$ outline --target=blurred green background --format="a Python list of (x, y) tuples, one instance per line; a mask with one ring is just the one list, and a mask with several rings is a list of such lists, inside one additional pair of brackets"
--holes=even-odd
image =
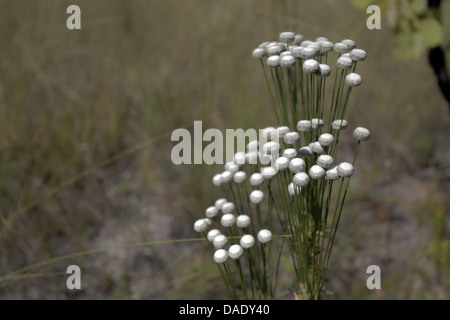
[[(450, 182), (449, 113), (425, 56), (402, 63), (393, 56), (392, 31), (383, 19), (381, 30), (367, 30), (366, 25), (367, 14), (345, 1), (315, 0), (244, 0), (211, 1), (201, 0), (99, 0), (55, 1), (0, 0), (0, 277), (43, 261), (48, 263), (0, 281), (0, 299), (218, 299), (226, 297), (226, 290), (204, 242), (177, 243), (108, 250), (57, 261), (51, 259), (77, 252), (142, 242), (196, 237), (191, 224), (222, 194), (211, 186), (211, 178), (223, 166), (189, 165), (174, 166), (170, 159), (172, 130), (183, 127), (191, 130), (194, 120), (203, 120), (203, 128), (261, 128), (276, 124), (260, 64), (251, 58), (251, 51), (262, 42), (276, 40), (281, 31), (296, 31), (310, 40), (323, 35), (335, 43), (348, 37), (368, 52), (368, 59), (357, 67), (365, 82), (352, 95), (347, 119), (352, 127), (360, 125), (371, 129), (372, 139), (360, 149), (357, 172), (354, 177), (337, 236), (326, 285), (330, 299), (442, 299), (450, 297), (450, 241), (449, 204)], [(82, 290), (74, 293), (66, 288), (66, 267), (75, 263), (82, 268)], [(380, 265), (382, 274), (382, 290), (369, 291), (366, 286), (366, 267), (373, 264)], [(66, 29), (66, 8), (73, 3), (81, 7), (82, 31)], [(286, 270), (278, 293), (279, 299), (292, 299), (291, 290), (297, 290)], [(443, 1), (443, 30), (450, 30), (450, 2)], [(444, 42), (448, 57), (450, 32), (446, 32)]]

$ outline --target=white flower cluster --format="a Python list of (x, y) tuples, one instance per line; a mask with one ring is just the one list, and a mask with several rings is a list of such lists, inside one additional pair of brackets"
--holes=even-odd
[[(251, 219), (249, 215), (243, 214), (238, 214), (234, 203), (228, 201), (224, 198), (219, 198), (214, 205), (207, 208), (205, 212), (205, 218), (198, 219), (194, 224), (194, 230), (199, 233), (205, 233), (207, 240), (211, 243), (215, 250), (213, 258), (215, 262), (220, 264), (226, 262), (229, 258), (235, 260), (240, 258), (244, 253), (244, 249), (249, 249), (253, 247), (256, 241), (249, 228), (251, 224)], [(263, 244), (270, 242), (272, 238), (272, 232), (266, 229), (260, 229), (257, 235), (256, 239)], [(216, 228), (211, 228), (215, 220), (221, 225)], [(233, 243), (233, 240), (239, 237), (238, 243)], [(233, 227), (239, 229), (231, 231)], [(225, 229), (223, 233), (219, 228)], [(240, 236), (232, 236), (236, 234), (240, 234)], [(219, 219), (219, 212), (222, 213)]]

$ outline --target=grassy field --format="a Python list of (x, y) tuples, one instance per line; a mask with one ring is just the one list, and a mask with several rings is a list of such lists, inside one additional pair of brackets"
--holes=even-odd
[[(351, 6), (348, 1), (264, 0), (230, 1), (178, 0), (116, 0), (76, 1), (82, 12), (82, 31), (66, 29), (66, 9), (73, 1), (38, 0), (0, 0), (0, 277), (27, 268), (0, 282), (0, 298), (111, 299), (202, 299), (227, 297), (222, 281), (204, 243), (186, 242), (119, 248), (94, 252), (90, 250), (154, 241), (197, 237), (191, 225), (220, 194), (212, 188), (211, 179), (223, 166), (189, 165), (174, 166), (170, 160), (172, 130), (183, 127), (191, 130), (194, 120), (203, 120), (203, 128), (263, 128), (276, 123), (260, 65), (250, 57), (252, 50), (263, 41), (276, 40), (280, 32), (293, 30), (311, 39), (324, 36), (335, 42), (349, 37), (368, 52), (368, 60), (358, 68), (365, 82), (352, 96), (348, 116), (349, 123), (370, 127), (373, 136), (358, 158), (359, 168), (352, 183), (342, 222), (339, 229), (326, 285), (332, 299), (441, 299), (450, 297), (449, 122), (448, 108), (439, 91), (426, 57), (401, 63), (393, 58), (391, 31), (384, 23), (381, 30), (369, 31), (366, 27), (367, 15)], [(66, 288), (66, 268), (73, 263), (82, 268), (82, 291), (73, 293)], [(366, 267), (372, 264), (380, 265), (382, 272), (382, 291), (371, 291), (366, 288)], [(279, 294), (280, 299), (291, 299), (292, 277), (286, 265)], [(444, 2), (444, 30), (450, 30), (450, 3)], [(448, 32), (445, 36), (447, 58), (450, 57)], [(80, 253), (62, 260), (57, 258), (73, 253)]]

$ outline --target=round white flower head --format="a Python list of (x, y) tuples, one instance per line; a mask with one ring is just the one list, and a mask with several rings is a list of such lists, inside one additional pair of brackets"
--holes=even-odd
[(293, 43), (297, 45), (301, 45), (299, 44), (304, 40), (304, 36), (300, 34), (296, 34), (294, 39)]
[(353, 49), (350, 53), (350, 58), (355, 61), (362, 61), (366, 60), (367, 56), (367, 52), (361, 49)]
[(229, 213), (228, 214), (224, 214), (221, 218), (221, 222), (222, 226), (227, 227), (229, 227), (233, 226), (236, 220), (236, 218), (233, 214)]
[(251, 218), (247, 215), (239, 215), (236, 220), (236, 223), (237, 227), (241, 228), (245, 228), (249, 226), (251, 222)]
[(209, 218), (204, 218), (205, 221), (208, 225), (209, 227), (212, 223), (212, 220)]
[(312, 59), (318, 55), (320, 51), (321, 50), (317, 47), (313, 46), (309, 46), (307, 47), (302, 47), (300, 51), (300, 57), (304, 60)]
[(293, 131), (286, 134), (285, 135), (283, 139), (286, 144), (294, 144), (298, 141), (300, 140), (300, 136), (298, 132)]
[(275, 168), (280, 171), (284, 171), (284, 170), (288, 169), (290, 161), (288, 158), (282, 156), (277, 159), (276, 158), (275, 164)]
[(248, 249), (252, 247), (255, 243), (255, 239), (252, 235), (246, 234), (247, 235), (243, 235), (240, 240), (240, 244), (243, 248)]
[(297, 124), (297, 128), (300, 132), (304, 132), (309, 131), (312, 129), (312, 124), (310, 120), (300, 120)]
[(353, 135), (356, 139), (357, 139), (361, 141), (366, 141), (370, 139), (370, 131), (366, 128), (362, 127), (358, 127), (354, 130)]
[(217, 174), (213, 177), (212, 181), (215, 186), (221, 186), (222, 184), (222, 174)]
[(284, 45), (274, 44), (276, 45), (270, 45), (266, 47), (266, 52), (269, 57), (274, 56), (279, 56), (280, 53), (285, 51), (285, 49)]
[(218, 249), (220, 250), (215, 251), (214, 256), (214, 261), (219, 264), (221, 264), (227, 261), (228, 257), (228, 253), (227, 251), (223, 249)]
[(262, 59), (266, 54), (266, 50), (263, 48), (257, 48), (255, 49), (254, 49), (252, 53), (252, 57), (255, 59)]
[(347, 45), (341, 42), (334, 44), (333, 50), (338, 53), (342, 54), (347, 52), (349, 49)]
[(314, 142), (309, 145), (309, 146), (313, 152), (320, 154), (325, 152), (325, 151), (319, 142)]
[(261, 152), (257, 155), (259, 155), (259, 160), (261, 164), (266, 165), (270, 164), (272, 160), (272, 156), (270, 155), (265, 154)]
[(255, 204), (260, 204), (264, 199), (264, 193), (262, 191), (258, 190), (253, 190), (250, 194), (250, 201)]
[(278, 155), (281, 149), (280, 144), (274, 141), (269, 141), (263, 145), (262, 152), (265, 154), (267, 154), (272, 155), (270, 154)]
[(246, 161), (246, 163), (251, 164), (257, 164), (258, 158), (258, 152), (254, 151), (253, 151), (246, 153), (245, 157)]
[(320, 44), (316, 42), (312, 42), (306, 47), (311, 48), (313, 48), (317, 50), (317, 53), (319, 53), (320, 48)]
[(306, 173), (302, 172), (301, 172), (294, 174), (293, 181), (294, 185), (299, 186), (297, 187), (302, 187), (306, 186), (309, 182), (309, 177)]
[(301, 192), (301, 188), (297, 186), (296, 187), (292, 181), (288, 186), (288, 192), (290, 195), (291, 196), (299, 195)]
[(280, 62), (280, 66), (283, 68), (290, 68), (294, 66), (296, 61), (296, 59), (291, 55), (286, 55), (282, 57), (281, 56)]
[(318, 180), (324, 177), (325, 175), (325, 170), (321, 167), (317, 165), (313, 165), (310, 169), (309, 171), (309, 175), (312, 179), (317, 180)]
[(241, 151), (238, 151), (234, 156), (234, 163), (240, 166), (246, 163), (246, 156), (245, 152)]
[(297, 156), (297, 152), (296, 149), (292, 148), (286, 148), (288, 149), (284, 149), (282, 156), (288, 158), (290, 160), (296, 157)]
[(276, 174), (277, 172), (275, 168), (271, 167), (264, 167), (262, 168), (261, 169), (261, 173), (263, 177), (265, 180), (269, 180), (273, 178)]
[(327, 147), (333, 144), (334, 140), (334, 136), (328, 133), (323, 133), (325, 134), (320, 135), (318, 140), (322, 147)]
[(219, 210), (221, 210), (223, 205), (228, 202), (227, 201), (225, 198), (221, 198), (215, 201), (215, 207)]
[(222, 184), (223, 183), (227, 183), (232, 181), (234, 175), (235, 174), (229, 171), (224, 171), (221, 175)]
[(339, 174), (337, 170), (337, 166), (333, 165), (330, 169), (329, 168), (326, 172), (325, 178), (328, 180), (332, 181), (336, 180), (340, 178)]
[(319, 42), (320, 48), (320, 52), (322, 55), (334, 49), (334, 44), (332, 42), (328, 41), (321, 41)]
[(334, 160), (332, 156), (330, 155), (320, 155), (317, 160), (317, 164), (321, 167), (325, 169), (328, 169), (332, 167), (333, 165)]
[(234, 165), (234, 162), (232, 161), (228, 161), (230, 162), (226, 162), (224, 166), (225, 171), (229, 171), (228, 168), (232, 165)]
[(264, 181), (264, 177), (259, 173), (253, 173), (250, 177), (250, 184), (253, 186), (258, 186), (262, 185)]
[(233, 163), (229, 165), (228, 164), (228, 168), (227, 171), (231, 172), (233, 175), (234, 177), (234, 175), (238, 170), (239, 172), (239, 165), (238, 165), (234, 163)]
[(243, 247), (237, 244), (231, 245), (228, 251), (228, 254), (231, 259), (238, 259), (242, 256), (243, 252)]
[(325, 37), (319, 36), (321, 37), (317, 37), (315, 40), (315, 42), (319, 42), (318, 43), (323, 41), (327, 41), (329, 40)]
[(312, 149), (310, 148), (312, 147), (306, 146), (301, 148), (300, 148), (298, 152), (298, 156), (302, 158), (305, 158), (311, 156), (313, 153)]
[(231, 202), (225, 202), (227, 203), (223, 204), (221, 209), (224, 214), (230, 214), (234, 213), (235, 207), (235, 205)]
[(258, 140), (254, 140), (250, 141), (247, 145), (247, 150), (250, 151), (258, 151), (258, 148), (259, 144)]
[(344, 56), (340, 56), (337, 60), (337, 67), (341, 69), (346, 70), (350, 69), (353, 65), (353, 61), (351, 58)]
[(312, 126), (312, 128), (315, 129), (319, 126), (320, 128), (324, 127), (324, 123), (323, 119), (314, 118), (311, 120)]
[(200, 219), (196, 221), (195, 220), (194, 226), (194, 230), (199, 233), (202, 232), (206, 231), (208, 228), (208, 222), (204, 219)]
[(279, 67), (281, 58), (280, 57), (279, 55), (273, 55), (269, 57), (266, 62), (268, 66), (273, 68), (278, 67)]
[(351, 50), (355, 48), (356, 46), (356, 42), (352, 40), (348, 39), (345, 39), (341, 41), (342, 43), (347, 45), (348, 49)]
[(235, 173), (234, 178), (234, 182), (238, 183), (242, 183), (243, 182), (247, 179), (247, 175), (246, 172), (242, 171), (239, 171)]
[(279, 38), (280, 42), (289, 43), (290, 43), (294, 42), (295, 38), (295, 33), (293, 32), (282, 32), (281, 34), (280, 32)]
[[(280, 59), (281, 57), (280, 64), (282, 59), (284, 56), (293, 56), (291, 51), (289, 50), (290, 51), (285, 51), (280, 54)], [(291, 48), (292, 47), (288, 48), (291, 49)]]
[(219, 235), (221, 235), (221, 232), (217, 229), (213, 229), (209, 231), (207, 235), (207, 238), (209, 242), (213, 242), (215, 238)]
[(264, 49), (272, 42), (265, 42), (261, 43), (258, 47), (259, 48), (264, 48)]
[(272, 235), (271, 231), (266, 229), (263, 229), (259, 231), (257, 236), (258, 240), (262, 243), (267, 243), (271, 241), (272, 239)]
[(294, 57), (298, 59), (301, 59), (302, 57), (302, 51), (304, 47), (298, 46), (294, 48), (290, 48), (293, 58)]
[(331, 67), (325, 64), (320, 64), (319, 67), (319, 71), (318, 75), (323, 78), (324, 78), (328, 77), (331, 73)]
[(276, 129), (278, 133), (278, 137), (283, 138), (286, 133), (290, 132), (290, 128), (286, 126), (281, 126)]
[(220, 249), (224, 247), (227, 243), (228, 242), (228, 238), (224, 235), (220, 234), (215, 237), (213, 241), (213, 245), (216, 249)]
[(268, 127), (261, 130), (261, 135), (264, 141), (268, 141), (276, 139), (277, 137), (278, 132), (276, 128), (272, 127)]
[(312, 44), (314, 42), (312, 41), (308, 40), (303, 40), (300, 44), (300, 46), (305, 47), (306, 47)]
[(332, 122), (332, 127), (334, 130), (345, 129), (346, 129), (348, 125), (346, 120), (341, 119), (337, 119)]
[(337, 170), (339, 175), (340, 176), (344, 178), (350, 177), (352, 176), (354, 172), (354, 168), (352, 164), (345, 162), (338, 164)]
[(306, 164), (304, 160), (300, 158), (293, 158), (289, 163), (289, 169), (291, 172), (295, 174), (304, 171), (306, 167)]
[(205, 213), (206, 217), (211, 218), (215, 217), (219, 213), (219, 209), (215, 206), (212, 206), (208, 207), (205, 211)]
[(356, 73), (351, 73), (347, 75), (345, 79), (346, 84), (350, 87), (357, 87), (361, 85), (362, 81), (362, 79), (360, 75)]
[(303, 64), (303, 71), (306, 73), (310, 74), (314, 74), (318, 72), (319, 68), (319, 63), (316, 61), (312, 59), (308, 59), (310, 60), (306, 60)]

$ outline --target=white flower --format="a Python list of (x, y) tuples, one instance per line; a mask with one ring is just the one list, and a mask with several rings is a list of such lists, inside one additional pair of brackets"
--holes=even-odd
[(232, 163), (228, 165), (226, 171), (228, 171), (232, 173), (233, 174), (237, 172), (238, 170), (239, 172), (239, 166), (237, 164), (233, 163)]
[(304, 171), (306, 167), (306, 164), (304, 160), (300, 158), (293, 158), (289, 163), (289, 170), (295, 174)]
[(341, 42), (335, 44), (333, 50), (336, 52), (341, 54), (346, 53), (349, 49), (347, 45)]
[(297, 152), (296, 149), (292, 148), (286, 148), (288, 149), (284, 149), (282, 156), (287, 158), (291, 160), (292, 159), (296, 157), (297, 156)]
[(207, 238), (209, 242), (213, 242), (215, 238), (219, 235), (221, 235), (221, 232), (217, 229), (213, 229), (209, 231), (207, 235)]
[(312, 59), (308, 59), (310, 60), (306, 60), (303, 64), (303, 71), (306, 73), (310, 74), (314, 74), (318, 72), (319, 68), (319, 63), (316, 61)]
[(221, 198), (217, 200), (216, 199), (215, 206), (218, 210), (221, 210), (223, 205), (228, 202), (227, 201), (225, 198)]
[(320, 135), (318, 141), (322, 147), (327, 147), (333, 144), (334, 140), (334, 136), (328, 133), (323, 133), (325, 134)]
[(211, 218), (216, 217), (219, 211), (219, 209), (215, 206), (211, 206), (207, 208), (205, 212), (206, 216), (206, 217)]
[(325, 178), (328, 180), (332, 181), (336, 180), (340, 178), (339, 174), (337, 170), (337, 166), (333, 165), (330, 169), (329, 168), (326, 172)]
[(328, 155), (320, 155), (317, 160), (317, 164), (321, 167), (325, 169), (328, 169), (332, 167), (333, 166), (333, 162), (334, 160), (332, 156)]
[(292, 55), (296, 58), (301, 59), (302, 57), (302, 51), (304, 47), (298, 46), (299, 47), (291, 48)]
[(281, 34), (280, 32), (279, 38), (280, 42), (289, 43), (293, 42), (295, 39), (295, 33), (293, 32), (282, 32)]
[(247, 145), (247, 150), (250, 152), (254, 151), (258, 151), (258, 148), (259, 144), (258, 140), (252, 140), (254, 141), (250, 141)]
[(241, 166), (246, 163), (246, 153), (241, 151), (239, 152), (237, 152), (234, 156), (234, 163), (239, 166)]
[(251, 164), (257, 164), (259, 155), (258, 152), (254, 151), (253, 151), (246, 153), (245, 158), (246, 156), (246, 163)]
[(202, 232), (206, 231), (208, 228), (208, 224), (206, 220), (204, 219), (200, 219), (196, 221), (195, 220), (194, 226), (194, 230), (199, 233)]
[(221, 222), (222, 226), (227, 227), (229, 227), (233, 226), (236, 220), (235, 216), (233, 214), (229, 213), (225, 214), (221, 217)]
[(363, 141), (366, 141), (370, 139), (370, 131), (366, 128), (362, 127), (358, 127), (354, 130), (353, 135), (357, 140)]
[(340, 119), (338, 119), (332, 122), (332, 127), (334, 130), (345, 129), (346, 129), (348, 125), (346, 120)]
[(341, 41), (343, 44), (347, 45), (349, 51), (350, 50), (351, 50), (355, 48), (356, 46), (356, 42), (352, 40), (348, 39), (345, 39)]
[(215, 237), (213, 241), (213, 245), (216, 249), (220, 249), (224, 247), (227, 243), (228, 242), (228, 238), (224, 235), (220, 234)]
[(281, 157), (277, 159), (276, 158), (275, 164), (275, 168), (280, 171), (282, 171), (286, 170), (289, 166), (289, 159), (285, 157)]
[(306, 173), (302, 172), (301, 172), (294, 174), (293, 181), (294, 185), (299, 186), (297, 187), (302, 187), (306, 186), (309, 182), (309, 177)]
[(314, 142), (309, 145), (309, 146), (313, 152), (320, 154), (320, 153), (324, 153), (324, 149), (323, 148), (319, 142)]
[(331, 67), (325, 64), (320, 64), (319, 67), (319, 71), (318, 75), (323, 78), (324, 78), (328, 77), (331, 73)]
[(264, 154), (273, 155), (278, 155), (281, 149), (280, 144), (274, 141), (269, 141), (263, 145), (262, 151)]
[(240, 183), (244, 182), (247, 178), (246, 172), (242, 171), (239, 171), (235, 173), (234, 178), (234, 182), (239, 183)]
[(221, 264), (227, 261), (228, 257), (228, 253), (227, 251), (223, 249), (218, 249), (214, 254), (214, 261), (219, 264)]
[(294, 66), (296, 62), (296, 59), (291, 55), (284, 55), (286, 56), (282, 56), (280, 60), (280, 66), (283, 68), (290, 68)]
[(310, 131), (312, 127), (312, 122), (309, 120), (300, 120), (297, 124), (297, 129), (301, 132), (303, 132)]
[(323, 119), (314, 118), (311, 120), (312, 128), (315, 129), (318, 127), (322, 128), (324, 126), (324, 122)]
[(261, 169), (261, 173), (263, 177), (265, 180), (269, 180), (273, 178), (276, 174), (277, 172), (275, 168), (271, 167), (264, 167), (262, 168)]
[(278, 133), (278, 137), (283, 138), (286, 133), (290, 132), (290, 128), (286, 126), (281, 126), (276, 129)]
[(318, 180), (324, 177), (325, 175), (325, 170), (321, 167), (317, 165), (313, 165), (310, 169), (309, 171), (309, 175), (312, 179), (317, 180)]
[(251, 222), (251, 218), (247, 215), (239, 215), (236, 220), (236, 223), (237, 227), (241, 228), (245, 228), (249, 226)]
[(296, 34), (293, 42), (294, 44), (298, 45), (304, 40), (304, 36), (300, 34)]
[(318, 55), (320, 51), (321, 50), (317, 47), (313, 46), (309, 46), (301, 49), (300, 53), (300, 57), (304, 60), (307, 60), (312, 59)]
[(284, 137), (284, 142), (287, 144), (295, 144), (296, 142), (300, 140), (300, 136), (298, 132), (293, 131), (293, 132), (286, 133)]
[(263, 48), (257, 48), (255, 49), (254, 49), (252, 53), (252, 57), (255, 59), (262, 59), (266, 54), (266, 50)]
[(323, 55), (328, 52), (334, 49), (334, 44), (332, 42), (328, 41), (320, 41), (319, 43), (320, 49), (320, 53)]
[(345, 162), (338, 164), (337, 170), (339, 175), (344, 178), (350, 177), (352, 176), (354, 172), (354, 168), (352, 164)]
[(341, 69), (346, 70), (350, 69), (353, 65), (353, 61), (351, 58), (344, 56), (340, 56), (337, 60), (337, 67)]
[(355, 61), (362, 61), (366, 60), (367, 56), (367, 54), (364, 50), (360, 49), (353, 49), (350, 53), (350, 58)]
[(266, 62), (268, 66), (273, 68), (278, 67), (280, 63), (280, 59), (281, 59), (279, 55), (273, 55), (269, 57)]
[(291, 196), (295, 196), (297, 194), (298, 196), (301, 192), (301, 188), (293, 184), (295, 183), (291, 182), (288, 186), (288, 191), (290, 195)]
[(228, 251), (228, 254), (231, 259), (238, 259), (242, 256), (243, 252), (243, 247), (237, 244), (231, 245)]
[(221, 209), (224, 214), (234, 213), (235, 207), (235, 205), (231, 202), (225, 202), (227, 203), (223, 204)]
[(304, 158), (311, 156), (313, 152), (312, 148), (308, 146), (306, 146), (301, 148), (300, 148), (298, 152), (298, 156)]
[(221, 186), (222, 184), (222, 174), (218, 174), (214, 175), (214, 176), (212, 180), (214, 185), (217, 186)]
[(235, 174), (229, 171), (224, 171), (221, 175), (222, 184), (223, 183), (227, 183), (232, 181), (234, 175)]
[(262, 191), (258, 190), (253, 190), (250, 194), (250, 201), (255, 204), (260, 204), (264, 199), (264, 193)]
[(268, 128), (264, 128), (261, 132), (261, 136), (263, 139), (263, 141), (277, 140), (278, 136), (278, 132), (276, 128), (272, 127), (266, 127)]
[(243, 248), (248, 249), (252, 247), (255, 243), (255, 239), (252, 235), (246, 234), (247, 235), (243, 235), (240, 240), (240, 244)]
[(269, 59), (273, 56), (279, 56), (280, 53), (286, 50), (284, 46), (275, 44), (276, 45), (270, 45), (267, 47), (266, 48), (266, 52), (269, 57)]
[(260, 230), (257, 236), (258, 240), (262, 243), (267, 243), (271, 241), (272, 239), (272, 235), (271, 231), (270, 231), (266, 229), (262, 229), (264, 230)]
[(351, 73), (347, 75), (345, 79), (346, 84), (350, 87), (357, 87), (361, 85), (362, 83), (362, 79), (360, 75), (356, 73)]
[(264, 177), (259, 173), (253, 173), (250, 177), (250, 184), (253, 186), (261, 186), (264, 181)]

